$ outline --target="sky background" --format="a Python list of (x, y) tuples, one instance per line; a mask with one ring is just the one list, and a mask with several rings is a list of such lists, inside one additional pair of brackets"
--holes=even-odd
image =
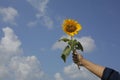
[(72, 55), (69, 56), (65, 64), (60, 57), (63, 49), (65, 47), (65, 43), (57, 41), (63, 37), (68, 37), (62, 30), (61, 26), (64, 19), (72, 19), (76, 20), (81, 24), (83, 28), (75, 38), (80, 41), (84, 48), (84, 52), (81, 53), (85, 58), (95, 63), (112, 68), (120, 72), (120, 44), (120, 1), (118, 0), (0, 0), (0, 80), (56, 80), (101, 80), (95, 76), (82, 66), (80, 71), (77, 67), (72, 60)]

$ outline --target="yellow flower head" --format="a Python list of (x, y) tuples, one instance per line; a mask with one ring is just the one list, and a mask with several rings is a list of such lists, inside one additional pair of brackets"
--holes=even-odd
[(82, 28), (82, 26), (76, 21), (72, 19), (68, 19), (64, 20), (62, 27), (63, 31), (67, 34), (71, 36), (74, 36), (75, 34), (79, 34), (78, 33)]

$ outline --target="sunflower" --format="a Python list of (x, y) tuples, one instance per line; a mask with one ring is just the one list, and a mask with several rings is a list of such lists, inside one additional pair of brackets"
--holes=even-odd
[(75, 34), (79, 34), (78, 33), (82, 28), (82, 26), (76, 21), (72, 19), (67, 19), (63, 21), (63, 23), (62, 27), (64, 32), (70, 36), (74, 36)]

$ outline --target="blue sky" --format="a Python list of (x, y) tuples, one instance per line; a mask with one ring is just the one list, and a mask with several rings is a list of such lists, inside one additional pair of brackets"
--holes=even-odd
[(91, 61), (98, 64), (112, 68), (120, 72), (120, 63), (119, 65), (120, 57), (119, 59), (120, 53), (120, 39), (119, 35), (120, 31), (120, 15), (119, 17), (120, 11), (120, 1), (118, 0), (68, 0), (70, 1), (64, 0), (0, 0), (0, 79), (3, 80), (59, 80), (81, 80), (79, 79), (86, 80), (101, 80), (95, 76), (82, 67), (83, 68), (79, 71), (76, 66), (72, 61), (71, 54), (68, 58), (65, 64), (60, 57), (62, 50), (65, 46), (65, 43), (59, 42), (57, 41), (62, 37), (68, 37), (62, 30), (61, 25), (64, 19), (68, 19), (69, 18), (77, 20), (81, 24), (83, 28), (78, 35), (75, 36), (76, 39), (80, 41), (83, 46), (85, 51), (81, 54), (86, 58)]

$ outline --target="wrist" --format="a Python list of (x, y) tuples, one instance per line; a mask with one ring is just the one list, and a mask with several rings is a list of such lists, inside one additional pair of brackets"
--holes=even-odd
[(84, 59), (85, 58), (81, 57), (78, 63), (79, 66), (83, 66), (83, 63)]
[(82, 57), (80, 62), (80, 66), (84, 66), (83, 61), (84, 63), (84, 58)]

